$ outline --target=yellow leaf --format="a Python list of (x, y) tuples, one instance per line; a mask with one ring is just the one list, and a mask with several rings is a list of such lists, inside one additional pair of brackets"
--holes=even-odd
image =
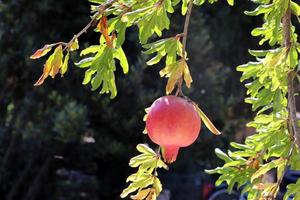
[(180, 79), (183, 77), (187, 87), (190, 87), (192, 82), (192, 79), (186, 61), (182, 59), (182, 60), (176, 62), (167, 66), (163, 69), (160, 72), (160, 76), (163, 77), (165, 77), (164, 76), (169, 78), (167, 84), (166, 89), (166, 93), (169, 94), (174, 90), (175, 86), (179, 79)]
[(282, 63), (283, 61), (286, 57), (286, 55), (288, 50), (287, 48), (283, 48), (285, 49), (281, 49), (283, 50), (279, 52), (269, 53), (267, 54), (265, 59), (263, 61), (264, 66), (272, 67), (274, 68)]
[(55, 76), (59, 71), (59, 70), (61, 67), (63, 63), (62, 64), (63, 54), (62, 45), (59, 45), (55, 50), (53, 55), (54, 57), (51, 63), (51, 69), (49, 74), (53, 79)]
[(192, 81), (193, 81), (191, 76), (190, 74), (189, 67), (188, 67), (186, 62), (184, 62), (184, 72), (183, 70), (184, 74), (184, 80), (186, 84), (186, 85), (189, 89), (191, 86)]
[(37, 59), (44, 56), (52, 49), (52, 45), (50, 45), (46, 44), (43, 48), (37, 50), (34, 54), (30, 56), (30, 59)]
[(199, 107), (198, 105), (194, 104), (194, 105), (196, 109), (199, 114), (200, 118), (201, 118), (205, 125), (212, 133), (216, 135), (220, 135), (221, 133), (213, 124), (210, 120)]
[(151, 189), (150, 188), (146, 188), (148, 189), (141, 190), (135, 195), (131, 195), (130, 198), (134, 200), (142, 200), (146, 198), (150, 192)]
[(79, 49), (79, 43), (77, 37), (70, 46), (70, 51), (74, 51), (78, 49)]
[(66, 72), (68, 68), (68, 63), (70, 55), (69, 52), (68, 52), (64, 59), (64, 61), (60, 70), (61, 76), (63, 76)]
[(51, 56), (50, 56), (44, 66), (43, 73), (38, 80), (34, 85), (34, 86), (38, 86), (43, 84), (44, 80), (49, 76), (49, 73), (51, 69), (51, 62), (49, 61), (51, 58)]
[(151, 191), (147, 197), (146, 200), (156, 200), (157, 197), (156, 193), (154, 189), (151, 189)]
[[(145, 109), (145, 114), (143, 118), (144, 123), (147, 119), (148, 114), (150, 110), (150, 107), (149, 107)], [(143, 133), (143, 134), (147, 134), (147, 132), (146, 128), (144, 128)]]
[(62, 65), (62, 59), (63, 55), (62, 51), (62, 47), (60, 44), (55, 50), (53, 54), (50, 56), (49, 57), (44, 65), (43, 73), (38, 80), (34, 85), (35, 86), (39, 86), (39, 85), (43, 84), (44, 81), (49, 75), (53, 77), (59, 72), (59, 70)]

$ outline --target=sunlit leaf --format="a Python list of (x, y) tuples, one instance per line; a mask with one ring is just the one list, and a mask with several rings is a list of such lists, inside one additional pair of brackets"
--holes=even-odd
[(55, 76), (59, 71), (63, 63), (62, 58), (63, 60), (63, 56), (62, 47), (60, 44), (55, 50), (53, 54), (48, 58), (44, 66), (43, 73), (38, 80), (34, 85), (34, 86), (38, 86), (42, 84), (43, 84), (44, 80), (50, 75), (53, 79)]
[(70, 46), (70, 51), (74, 51), (78, 49), (79, 49), (79, 45), (77, 37), (72, 43)]
[(60, 70), (61, 75), (63, 76), (66, 72), (68, 68), (68, 64), (70, 55), (70, 53), (68, 52), (64, 59), (63, 64)]
[(146, 198), (150, 192), (152, 190), (149, 188), (146, 189), (138, 191), (139, 192), (135, 195), (131, 195), (130, 198), (134, 200), (142, 200)]
[(137, 147), (136, 147), (139, 152), (144, 153), (150, 155), (156, 155), (156, 154), (148, 145), (144, 144), (138, 144)]
[(199, 106), (195, 105), (195, 107), (197, 111), (198, 112), (200, 117), (204, 123), (205, 125), (212, 133), (216, 135), (220, 135), (221, 133), (213, 124), (210, 120), (200, 108)]
[(227, 0), (228, 4), (232, 6), (234, 5), (234, 0)]
[(284, 159), (283, 158), (279, 158), (279, 159), (274, 160), (267, 163), (263, 165), (253, 174), (251, 178), (251, 182), (263, 175), (265, 174), (272, 169), (278, 166), (284, 162)]
[(52, 45), (48, 45), (48, 44), (46, 45), (42, 48), (37, 50), (34, 54), (29, 57), (32, 59), (36, 59), (40, 58), (44, 56), (50, 51), (51, 51), (52, 47)]
[(55, 76), (59, 71), (63, 63), (63, 52), (62, 47), (60, 44), (55, 50), (53, 56), (54, 54), (54, 57), (51, 63), (51, 69), (49, 73), (49, 74), (53, 79)]
[(174, 90), (175, 86), (179, 80), (180, 79), (183, 77), (187, 87), (190, 87), (191, 85), (192, 79), (187, 65), (185, 60), (181, 59), (175, 63), (168, 65), (163, 69), (160, 72), (161, 77), (168, 77), (168, 80), (166, 88), (166, 93), (169, 94)]
[(125, 74), (128, 73), (129, 67), (128, 63), (127, 58), (122, 48), (120, 47), (115, 51), (114, 56), (116, 58), (120, 61), (120, 64), (123, 70), (123, 71)]

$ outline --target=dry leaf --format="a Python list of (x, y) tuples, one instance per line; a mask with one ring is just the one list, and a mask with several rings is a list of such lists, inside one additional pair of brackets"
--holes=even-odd
[(101, 18), (97, 26), (98, 29), (103, 36), (106, 42), (106, 44), (107, 46), (112, 48), (113, 47), (111, 37), (110, 39), (108, 28), (108, 24), (107, 19), (105, 16)]
[(169, 94), (174, 90), (175, 86), (179, 79), (183, 77), (187, 87), (189, 88), (190, 87), (192, 82), (192, 78), (190, 74), (188, 66), (185, 60), (181, 60), (167, 66), (159, 72), (162, 78), (164, 76), (169, 78), (167, 84), (166, 89), (166, 93)]
[(194, 104), (194, 105), (196, 109), (199, 114), (200, 118), (201, 118), (205, 125), (212, 133), (216, 135), (220, 135), (221, 133), (213, 124), (210, 120), (199, 107), (198, 105)]
[(49, 57), (44, 65), (43, 73), (38, 80), (34, 85), (34, 86), (38, 86), (42, 84), (43, 84), (44, 81), (49, 75), (52, 76), (53, 79), (55, 76), (59, 71), (59, 70), (62, 65), (62, 60), (63, 56), (62, 47), (60, 44), (55, 50), (53, 54)]
[(130, 198), (134, 200), (142, 200), (146, 198), (150, 192), (152, 190), (149, 188), (146, 189), (138, 191), (139, 192), (135, 195), (131, 195)]
[(37, 50), (34, 54), (30, 56), (30, 59), (37, 59), (44, 56), (50, 51), (51, 51), (52, 47), (52, 45), (50, 45), (46, 44), (43, 48)]

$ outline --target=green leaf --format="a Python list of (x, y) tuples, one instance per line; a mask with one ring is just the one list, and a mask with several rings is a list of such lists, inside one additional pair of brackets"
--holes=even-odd
[(137, 167), (139, 166), (148, 160), (155, 158), (153, 155), (145, 154), (141, 154), (139, 155), (134, 157), (130, 159), (129, 164), (130, 167)]
[(89, 57), (85, 58), (80, 61), (74, 64), (80, 68), (86, 68), (91, 66), (94, 60), (94, 57)]
[(170, 12), (170, 4), (166, 3), (168, 1), (162, 1), (161, 4), (157, 4), (151, 8), (151, 9), (148, 13), (143, 15), (139, 20), (137, 24), (139, 28), (139, 39), (142, 44), (145, 44), (151, 36), (155, 33), (159, 36), (163, 35), (162, 34), (162, 30), (169, 29), (170, 23), (167, 13), (167, 8)]
[(191, 0), (182, 0), (182, 4), (181, 11), (182, 15), (186, 15), (188, 7), (188, 2)]
[(63, 64), (60, 70), (61, 75), (63, 76), (66, 72), (68, 68), (68, 64), (70, 55), (70, 53), (68, 52), (64, 59)]
[(126, 189), (124, 189), (120, 196), (122, 198), (124, 198), (129, 195), (129, 194), (134, 192), (140, 188), (146, 188), (148, 186), (153, 184), (153, 178), (150, 176), (143, 178), (136, 182), (132, 182)]
[(84, 79), (82, 83), (82, 84), (86, 85), (87, 84), (91, 81), (92, 75), (96, 73), (96, 70), (88, 69), (85, 73)]
[(116, 50), (114, 54), (114, 57), (118, 59), (120, 62), (121, 68), (122, 66), (123, 71), (125, 74), (128, 73), (129, 67), (128, 63), (127, 58), (122, 48), (120, 47), (117, 49)]
[(280, 165), (286, 162), (285, 161), (283, 158), (279, 158), (279, 159), (274, 160), (261, 166), (252, 176), (251, 178), (251, 182), (252, 182), (256, 179), (265, 174), (269, 171), (274, 168), (276, 168)]
[(235, 5), (234, 4), (234, 0), (227, 0), (228, 4), (231, 6)]
[(217, 149), (216, 147), (215, 152), (218, 158), (222, 159), (225, 163), (234, 161), (226, 154), (218, 148)]
[(292, 1), (291, 4), (291, 9), (294, 15), (295, 14), (296, 16), (300, 16), (300, 8), (299, 4), (296, 3)]
[(152, 150), (148, 145), (144, 144), (138, 144), (136, 148), (140, 153), (142, 153), (153, 156), (156, 155), (155, 151)]
[(157, 195), (159, 195), (161, 193), (162, 189), (162, 185), (160, 180), (156, 177), (155, 176), (153, 186), (155, 190)]
[(245, 11), (245, 14), (249, 16), (256, 16), (262, 14), (269, 13), (271, 10), (272, 12), (272, 10), (274, 6), (274, 4), (268, 4), (266, 5), (259, 5), (255, 10), (251, 11)]
[(103, 50), (105, 46), (103, 45), (92, 45), (90, 46), (85, 49), (81, 51), (80, 56), (82, 56), (93, 53), (97, 53), (102, 50)]
[(296, 183), (289, 184), (287, 187), (287, 190), (284, 196), (284, 200), (288, 200), (289, 198), (289, 197), (293, 196), (293, 199), (296, 200), (300, 199), (300, 179), (298, 179)]
[(295, 47), (291, 47), (288, 54), (287, 59), (287, 65), (292, 69), (294, 69), (298, 64), (298, 53)]
[(205, 0), (194, 0), (193, 2), (195, 5), (200, 6), (205, 3)]

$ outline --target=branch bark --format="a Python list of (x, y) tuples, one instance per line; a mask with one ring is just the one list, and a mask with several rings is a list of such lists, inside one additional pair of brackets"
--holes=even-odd
[(184, 27), (182, 42), (182, 50), (183, 58), (186, 59), (186, 46), (188, 34), (189, 24), (192, 11), (193, 3), (193, 1), (191, 0), (189, 2), (187, 11), (185, 20)]
[[(299, 127), (297, 123), (296, 110), (295, 94), (294, 87), (294, 79), (296, 74), (297, 73), (293, 70), (288, 73), (288, 108), (289, 116), (288, 120), (289, 126), (289, 132), (290, 134), (293, 138), (293, 142), (297, 144), (300, 153), (300, 131)], [(282, 19), (283, 33), (283, 46), (288, 50), (287, 52), (288, 54), (292, 44), (291, 37), (291, 10), (290, 1), (289, 1), (287, 10), (286, 11)]]

